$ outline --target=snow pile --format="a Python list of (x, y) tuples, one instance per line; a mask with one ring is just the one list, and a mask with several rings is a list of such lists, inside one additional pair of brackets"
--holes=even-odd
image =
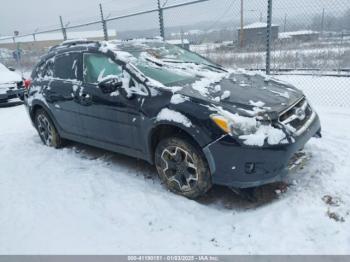
[(184, 103), (184, 102), (189, 100), (189, 98), (184, 96), (185, 95), (178, 94), (174, 94), (171, 99), (170, 102), (170, 103), (175, 104), (179, 104)]
[(289, 143), (287, 142), (289, 141), (285, 140), (286, 136), (284, 132), (280, 129), (275, 128), (270, 125), (261, 125), (254, 134), (244, 135), (239, 136), (240, 139), (244, 140), (244, 144), (251, 146), (258, 146), (262, 147), (265, 143), (265, 141), (270, 145), (277, 145), (283, 143)]
[(188, 65), (185, 70), (188, 72), (190, 72), (194, 75), (201, 77), (201, 79), (197, 81), (192, 84), (192, 88), (198, 92), (201, 95), (207, 98), (210, 92), (209, 87), (210, 89), (212, 85), (215, 90), (221, 90), (221, 88), (219, 84), (224, 78), (228, 78), (231, 74), (227, 72), (218, 72), (206, 69), (202, 66), (198, 65)]
[(191, 121), (185, 116), (179, 112), (173, 110), (167, 109), (169, 108), (165, 108), (161, 110), (157, 116), (156, 121), (156, 122), (165, 121), (175, 122), (183, 125), (187, 127), (191, 127), (192, 125)]
[(225, 91), (224, 91), (221, 97), (221, 101), (222, 100), (228, 99), (231, 95), (231, 92), (227, 90)]
[(269, 89), (265, 89), (279, 96), (289, 99), (290, 98), (290, 94), (289, 96), (288, 92), (280, 92)]
[(120, 50), (119, 46), (117, 45), (121, 43), (118, 41), (103, 41), (102, 43), (101, 41), (101, 46), (99, 49), (101, 52), (106, 53), (109, 51), (112, 51), (115, 55), (116, 59), (118, 59), (126, 63), (135, 62), (136, 58), (131, 54), (127, 52)]
[(250, 99), (249, 104), (256, 107), (262, 107), (266, 104), (264, 102), (260, 101), (255, 102), (251, 100)]

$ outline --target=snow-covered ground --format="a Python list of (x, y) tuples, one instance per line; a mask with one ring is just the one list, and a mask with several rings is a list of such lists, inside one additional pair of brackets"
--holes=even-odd
[[(43, 146), (28, 118), (23, 106), (0, 108), (0, 254), (134, 254), (162, 254), (166, 253), (179, 254), (189, 253), (234, 254), (350, 254), (350, 160), (350, 108), (326, 107), (314, 102), (322, 120), (324, 138), (312, 139), (304, 149), (312, 158), (303, 169), (289, 175), (290, 185), (285, 193), (275, 194), (275, 186), (266, 186), (260, 190), (261, 200), (256, 204), (245, 202), (225, 188), (216, 187), (199, 201), (193, 201), (174, 195), (161, 186), (154, 168), (141, 161), (74, 143), (63, 149), (57, 150)], [(298, 82), (294, 77), (288, 77), (290, 81)]]

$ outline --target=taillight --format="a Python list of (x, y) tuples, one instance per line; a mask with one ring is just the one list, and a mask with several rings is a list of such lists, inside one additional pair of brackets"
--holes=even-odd
[(24, 85), (25, 89), (29, 89), (29, 88), (31, 84), (31, 80), (30, 79), (26, 79), (25, 81), (24, 79)]

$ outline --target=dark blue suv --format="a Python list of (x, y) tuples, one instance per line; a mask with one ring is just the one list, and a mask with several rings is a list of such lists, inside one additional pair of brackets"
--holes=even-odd
[(155, 165), (162, 180), (171, 191), (190, 198), (195, 198), (207, 192), (213, 184), (225, 185), (234, 188), (248, 188), (282, 180), (289, 168), (294, 157), (311, 137), (321, 137), (321, 130), (319, 118), (301, 91), (290, 85), (258, 74), (228, 70), (192, 52), (166, 43), (160, 40), (145, 40), (139, 40), (100, 42), (78, 41), (69, 41), (52, 48), (46, 56), (42, 58), (32, 73), (32, 82), (25, 101), (30, 117), (44, 144), (57, 148), (63, 145), (64, 140), (76, 141), (145, 160)]

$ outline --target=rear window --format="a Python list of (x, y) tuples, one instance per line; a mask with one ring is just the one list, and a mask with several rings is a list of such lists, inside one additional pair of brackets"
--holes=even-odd
[(54, 75), (56, 78), (67, 79), (75, 80), (78, 79), (79, 59), (81, 54), (79, 53), (66, 53), (68, 54), (60, 55), (55, 57), (54, 68)]

